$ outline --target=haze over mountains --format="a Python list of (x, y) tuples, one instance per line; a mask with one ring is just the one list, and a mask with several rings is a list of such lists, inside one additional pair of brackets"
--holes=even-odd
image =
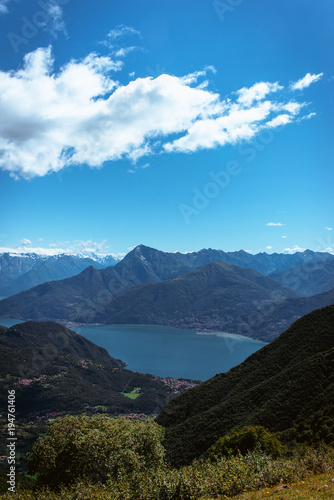
[[(243, 251), (235, 252), (207, 249), (186, 254), (164, 252), (141, 245), (130, 252), (115, 266), (100, 269), (90, 266), (75, 276), (62, 280), (47, 282), (8, 298), (0, 302), (0, 316), (37, 320), (50, 320), (65, 323), (127, 323), (158, 324), (213, 331), (225, 331), (253, 337), (263, 340), (270, 340), (280, 334), (300, 316), (317, 308), (334, 303), (334, 256), (330, 253), (306, 251), (293, 254), (262, 254), (253, 255)], [(63, 258), (56, 260), (62, 264), (66, 263), (72, 271), (76, 265), (88, 264)], [(44, 269), (47, 260), (32, 270)], [(16, 280), (24, 281), (30, 273), (26, 273)], [(16, 285), (13, 280), (8, 289)]]
[(59, 280), (74, 276), (88, 267), (92, 265), (99, 270), (116, 264), (119, 261), (110, 255), (105, 256), (94, 254), (88, 256), (84, 254), (72, 255), (63, 254), (51, 256), (33, 253), (19, 254), (12, 254), (7, 252), (0, 255), (0, 297), (4, 298), (21, 292), (48, 281)]

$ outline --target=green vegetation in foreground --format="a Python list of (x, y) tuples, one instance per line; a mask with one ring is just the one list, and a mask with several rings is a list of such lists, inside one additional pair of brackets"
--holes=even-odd
[[(334, 469), (333, 471), (322, 474), (313, 475), (301, 481), (287, 485), (281, 485), (268, 488), (268, 487), (262, 489), (255, 492), (249, 492), (238, 495), (233, 498), (236, 500), (261, 500), (269, 498), (273, 498), (277, 500), (332, 500), (334, 497)], [(200, 500), (216, 500), (212, 498), (204, 498)], [(215, 497), (218, 499), (221, 497)]]
[[(19, 500), (103, 500), (178, 500), (219, 499), (247, 493), (243, 500), (268, 497), (275, 492), (281, 494), (286, 493), (283, 486), (288, 486), (297, 481), (312, 481), (315, 474), (332, 473), (334, 469), (334, 448), (319, 444), (318, 448), (300, 447), (289, 453), (275, 458), (257, 449), (233, 456), (224, 456), (215, 460), (196, 460), (190, 465), (178, 469), (172, 468), (163, 461), (163, 449), (161, 445), (163, 430), (153, 422), (137, 422), (95, 416), (90, 418), (86, 417), (60, 419), (52, 425), (46, 437), (38, 441), (30, 458), (32, 469), (39, 473), (38, 482), (40, 489), (32, 490), (18, 490), (15, 498)], [(331, 496), (275, 496), (276, 499), (322, 498), (327, 500)], [(0, 496), (4, 500), (11, 500), (13, 494), (8, 492)], [(105, 442), (101, 438), (107, 438)]]

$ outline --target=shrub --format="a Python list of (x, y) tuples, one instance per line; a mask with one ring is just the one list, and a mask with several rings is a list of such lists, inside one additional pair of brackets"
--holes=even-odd
[(210, 459), (213, 460), (223, 456), (236, 455), (240, 452), (243, 456), (248, 452), (257, 449), (273, 457), (277, 457), (288, 451), (277, 438), (277, 437), (262, 426), (245, 426), (240, 428), (234, 428), (230, 435), (221, 438), (209, 449)]
[(44, 437), (40, 437), (34, 445), (32, 453), (28, 455), (30, 473), (38, 473), (38, 485), (46, 485), (56, 489), (62, 484), (68, 484), (83, 478), (93, 482), (105, 483), (110, 477), (116, 478), (123, 474), (130, 476), (141, 471), (149, 471), (163, 465), (164, 450), (161, 443), (165, 430), (153, 421), (135, 421), (123, 418), (116, 419), (100, 415), (91, 417), (83, 416), (78, 417), (68, 416), (59, 419), (52, 424), (48, 432)]

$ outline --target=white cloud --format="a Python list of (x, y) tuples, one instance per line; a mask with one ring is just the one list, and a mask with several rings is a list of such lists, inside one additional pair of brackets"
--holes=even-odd
[(106, 36), (110, 39), (114, 39), (123, 38), (124, 36), (131, 35), (140, 35), (139, 31), (129, 26), (122, 24), (120, 25), (119, 25), (115, 28), (109, 31), (108, 35)]
[(279, 222), (278, 223), (270, 222), (265, 225), (267, 226), (272, 226), (274, 227), (279, 226), (283, 226), (283, 224)]
[(284, 253), (292, 254), (298, 252), (303, 252), (307, 249), (306, 248), (302, 248), (297, 245), (296, 245), (292, 248), (286, 248), (283, 250), (283, 254)]
[[(16, 246), (0, 247), (0, 253), (24, 254), (29, 253), (35, 253), (47, 256), (52, 256), (61, 254), (74, 255), (79, 254), (88, 255), (93, 254), (117, 256), (114, 254), (109, 252), (109, 247), (106, 240), (99, 242), (95, 242), (91, 239), (86, 241), (76, 240), (72, 242), (66, 241), (64, 242), (50, 243), (49, 248), (41, 247), (33, 247), (31, 241), (27, 239), (20, 240), (21, 246)], [(43, 241), (42, 237), (38, 241), (39, 242)], [(119, 256), (124, 254), (116, 254)]]
[(139, 47), (121, 47), (119, 43), (123, 43), (125, 38), (127, 38), (135, 36), (140, 37), (140, 32), (132, 27), (122, 24), (117, 26), (113, 29), (108, 32), (105, 39), (98, 42), (101, 44), (111, 49), (114, 49), (114, 55), (117, 57), (124, 57), (128, 53), (133, 50), (137, 49)]
[(332, 227), (325, 227), (325, 230), (330, 231), (334, 230), (333, 229)]
[(133, 168), (127, 170), (128, 173), (136, 173), (136, 171), (150, 167), (150, 163), (146, 163), (143, 165), (137, 165), (133, 166)]
[(17, 254), (22, 254), (35, 253), (41, 255), (49, 256), (58, 255), (64, 253), (61, 249), (52, 249), (37, 247), (12, 247), (8, 246), (6, 247), (0, 247), (0, 254), (4, 253)]
[(314, 112), (312, 112), (307, 115), (301, 117), (300, 119), (303, 120), (307, 120), (317, 115), (316, 114), (315, 112)]
[(139, 48), (135, 46), (131, 46), (129, 47), (121, 48), (117, 50), (116, 51), (114, 55), (119, 58), (125, 57), (128, 53), (133, 52), (133, 51), (138, 49)]
[(254, 101), (259, 101), (264, 99), (268, 94), (272, 92), (276, 92), (284, 88), (277, 83), (263, 82), (259, 82), (249, 88), (245, 87), (237, 91), (238, 96), (238, 101), (243, 105), (247, 106), (251, 106)]
[(325, 253), (330, 253), (334, 255), (334, 247), (328, 247), (324, 250), (319, 251)]
[(269, 245), (269, 246), (266, 247), (266, 249), (270, 250), (270, 249), (274, 248), (273, 247)]
[[(57, 37), (57, 32), (62, 32), (67, 35), (65, 23), (63, 17), (63, 10), (61, 6), (54, 0), (50, 0), (46, 2), (43, 2), (41, 11), (38, 11), (40, 15), (40, 27), (49, 31), (53, 37)], [(8, 9), (7, 5), (12, 0), (0, 0), (0, 14), (8, 13)]]
[(299, 112), (304, 105), (305, 104), (298, 103), (294, 101), (290, 101), (290, 102), (282, 106), (282, 109), (294, 115), (299, 113)]
[(51, 0), (47, 4), (46, 12), (48, 16), (48, 21), (47, 23), (49, 32), (55, 37), (57, 36), (57, 32), (62, 32), (66, 35), (67, 33), (65, 23), (63, 17), (63, 11), (59, 4)]
[(292, 115), (282, 114), (267, 122), (267, 127), (272, 128), (274, 128), (278, 126), (285, 125), (291, 122), (292, 120)]
[[(11, 176), (29, 178), (59, 171), (65, 167), (85, 164), (91, 167), (100, 167), (106, 162), (126, 158), (135, 163), (142, 157), (163, 152), (192, 152), (202, 148), (212, 148), (251, 139), (265, 127), (292, 123), (304, 104), (291, 101), (277, 103), (264, 98), (270, 93), (283, 88), (276, 83), (258, 83), (249, 89), (244, 88), (237, 92), (237, 100), (224, 99), (196, 81), (206, 76), (207, 71), (214, 73), (215, 69), (211, 67), (180, 77), (164, 74), (135, 79), (126, 85), (120, 85), (110, 74), (122, 68), (124, 62), (92, 53), (82, 60), (72, 60), (55, 73), (53, 69), (54, 62), (50, 47), (39, 49), (25, 56), (23, 67), (16, 71), (0, 71), (0, 168), (10, 172)], [(138, 33), (132, 28), (122, 26), (109, 33), (110, 38), (118, 38), (125, 34)]]
[(32, 242), (28, 239), (25, 238), (20, 240), (21, 244), (25, 246), (32, 245)]
[(323, 74), (324, 73), (314, 74), (307, 73), (304, 77), (296, 82), (292, 83), (290, 87), (294, 90), (301, 90), (308, 87), (313, 83), (316, 82), (322, 78)]
[(66, 250), (66, 253), (70, 252), (71, 253), (105, 253), (109, 248), (108, 244), (106, 239), (99, 242), (95, 242), (91, 239), (89, 240), (76, 240), (72, 243), (68, 242), (64, 242), (64, 246)]
[(284, 235), (283, 234), (282, 239), (286, 239), (287, 237), (288, 236)]

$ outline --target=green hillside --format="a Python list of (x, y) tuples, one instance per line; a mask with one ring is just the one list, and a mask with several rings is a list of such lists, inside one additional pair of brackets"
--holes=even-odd
[(294, 428), (295, 435), (302, 439), (303, 434), (311, 440), (313, 434), (310, 424), (323, 420), (318, 430), (319, 436), (329, 442), (334, 441), (334, 305), (310, 313), (297, 321), (277, 339), (251, 356), (240, 365), (226, 373), (217, 375), (208, 381), (180, 396), (166, 405), (156, 421), (166, 427), (165, 445), (168, 459), (175, 465), (190, 463), (192, 459), (201, 455), (220, 437), (229, 432), (233, 427), (250, 424), (255, 425), (262, 425), (275, 432), (282, 432)]
[[(171, 396), (171, 389), (151, 375), (144, 375), (126, 370), (122, 361), (112, 358), (105, 349), (97, 346), (83, 337), (59, 324), (48, 322), (27, 322), (10, 328), (0, 327), (0, 399), (1, 407), (6, 407), (7, 389), (16, 389), (16, 408), (18, 413), (25, 417), (38, 412), (61, 412), (78, 413), (86, 411), (93, 411), (97, 407), (112, 414), (132, 412), (149, 414), (159, 411)], [(136, 389), (139, 395), (136, 399), (127, 397), (122, 393), (129, 393)]]
[(248, 326), (247, 321), (255, 315), (260, 308), (289, 297), (297, 297), (298, 293), (263, 275), (253, 269), (239, 267), (221, 261), (211, 263), (191, 272), (160, 283), (151, 283), (133, 287), (113, 297), (111, 301), (99, 315), (100, 321), (107, 323), (126, 323), (155, 324), (186, 328), (204, 329), (214, 331), (222, 331), (243, 334), (243, 328)]

